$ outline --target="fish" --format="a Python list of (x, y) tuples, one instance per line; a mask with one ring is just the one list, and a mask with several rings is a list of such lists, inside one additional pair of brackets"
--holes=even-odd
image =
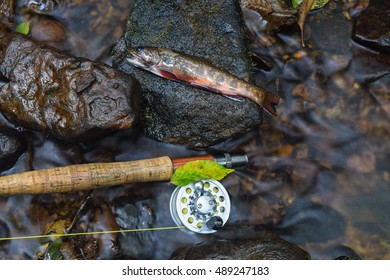
[(238, 77), (223, 69), (217, 67), (207, 60), (175, 50), (165, 48), (147, 47), (128, 48), (125, 58), (128, 62), (137, 67), (148, 71), (163, 78), (188, 84), (197, 88), (214, 92), (237, 101), (247, 98), (261, 106), (269, 113), (277, 117), (276, 106), (282, 102), (281, 98), (271, 92), (256, 86)]

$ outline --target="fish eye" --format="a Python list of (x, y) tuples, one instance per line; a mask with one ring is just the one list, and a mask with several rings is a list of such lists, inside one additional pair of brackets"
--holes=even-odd
[(158, 63), (159, 63), (160, 59), (158, 55), (157, 54), (150, 51), (146, 49), (140, 48), (139, 49), (139, 54), (147, 65), (150, 66), (152, 66)]

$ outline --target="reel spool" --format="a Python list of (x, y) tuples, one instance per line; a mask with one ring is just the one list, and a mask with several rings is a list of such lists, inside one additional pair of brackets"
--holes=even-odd
[(184, 226), (191, 231), (198, 233), (205, 234), (214, 233), (219, 229), (227, 222), (230, 212), (230, 199), (228, 193), (222, 184), (218, 181), (210, 179), (193, 182), (183, 187), (177, 187), (172, 194), (170, 201), (170, 210), (172, 218), (178, 226)]

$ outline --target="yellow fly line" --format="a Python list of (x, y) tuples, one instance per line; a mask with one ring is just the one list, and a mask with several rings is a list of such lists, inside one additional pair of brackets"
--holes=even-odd
[(62, 237), (79, 236), (86, 235), (103, 234), (124, 233), (142, 232), (145, 231), (160, 231), (164, 230), (181, 229), (186, 228), (183, 226), (173, 226), (169, 227), (150, 228), (132, 229), (121, 230), (105, 231), (87, 232), (69, 233), (59, 234), (37, 235), (28, 236), (6, 237), (0, 237), (0, 241), (8, 241), (13, 240), (30, 239), (48, 238), (55, 237)]

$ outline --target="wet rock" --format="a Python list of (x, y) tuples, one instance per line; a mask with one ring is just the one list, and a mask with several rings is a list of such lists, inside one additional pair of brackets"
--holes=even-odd
[(331, 248), (327, 251), (330, 256), (329, 259), (344, 260), (361, 260), (361, 258), (353, 249), (348, 247), (344, 245), (339, 245)]
[[(151, 228), (156, 218), (153, 210), (154, 202), (150, 199), (138, 201), (134, 203), (130, 203), (128, 198), (123, 197), (114, 202), (114, 214), (115, 214), (117, 223), (120, 229), (125, 230), (144, 228)], [(151, 258), (155, 252), (155, 242), (153, 235), (150, 231), (139, 231), (141, 232), (127, 233), (121, 233), (119, 237), (119, 242), (122, 253), (126, 258), (145, 259)]]
[(328, 206), (326, 206), (303, 199), (302, 200), (298, 200), (287, 209), (287, 215), (277, 227), (276, 231), (283, 239), (297, 244), (312, 243), (318, 243), (328, 241), (343, 236), (346, 226), (344, 219), (339, 212)]
[(14, 10), (15, 0), (5, 0), (0, 2), (0, 25), (3, 24), (8, 27), (11, 27), (13, 24), (13, 16)]
[[(349, 52), (351, 48), (351, 40), (352, 24), (343, 14), (340, 8), (334, 11), (333, 11), (336, 7), (332, 5), (327, 5), (315, 13), (307, 18), (305, 29), (310, 33), (310, 40), (315, 47), (319, 50), (337, 54), (345, 54)], [(331, 32), (329, 31), (331, 27)]]
[(0, 171), (5, 170), (13, 166), (17, 160), (26, 149), (27, 145), (24, 139), (15, 131), (4, 127), (0, 127)]
[[(232, 213), (240, 213), (247, 217), (245, 221), (250, 224), (265, 225), (274, 225), (280, 222), (283, 218), (286, 213), (286, 204), (283, 200), (276, 197), (270, 194), (253, 195), (252, 193), (239, 197), (232, 206)], [(247, 215), (243, 214), (247, 212)]]
[(119, 230), (118, 225), (113, 214), (112, 210), (109, 205), (102, 200), (98, 200), (99, 205), (95, 205), (96, 209), (95, 211), (93, 220), (88, 231), (95, 232), (112, 232), (105, 234), (98, 234), (94, 235), (94, 236), (98, 242), (99, 254), (99, 259), (112, 259), (119, 254), (120, 250), (118, 244), (118, 235), (117, 231)]
[(103, 61), (111, 65), (111, 60), (109, 57), (112, 47), (117, 41), (123, 33), (124, 26), (132, 6), (131, 1), (115, 0), (108, 1), (96, 0), (89, 0), (85, 1), (75, 0), (47, 0), (35, 1), (23, 0), (17, 2), (17, 6), (16, 10), (20, 13), (27, 13), (34, 16), (31, 25), (33, 29), (35, 18), (60, 22), (64, 27), (67, 35), (62, 44), (50, 42), (50, 45), (54, 45), (58, 49), (64, 50), (73, 55), (87, 58), (96, 61)]
[(35, 39), (41, 42), (45, 42), (50, 44), (54, 47), (56, 43), (61, 43), (63, 44), (66, 37), (64, 28), (62, 24), (58, 21), (51, 19), (42, 18), (44, 19), (38, 19), (31, 23), (31, 36)]
[[(5, 238), (10, 236), (10, 231), (8, 226), (7, 225), (4, 221), (0, 220), (0, 238)], [(0, 252), (3, 251), (8, 251), (9, 241), (1, 241), (0, 244)]]
[(390, 9), (390, 2), (383, 0), (371, 0), (367, 9), (356, 19), (354, 27), (353, 35), (353, 39), (363, 45), (385, 52), (390, 52), (390, 23), (389, 19)]
[(45, 45), (20, 34), (9, 32), (3, 28), (0, 32), (0, 75), (5, 77), (9, 81), (0, 88), (0, 109), (7, 119), (16, 124), (29, 128), (45, 132), (58, 139), (70, 141), (85, 141), (118, 130), (129, 129), (137, 119), (139, 86), (138, 82), (130, 76), (111, 68), (104, 64), (92, 62), (86, 59), (73, 57), (57, 51)]
[(197, 259), (213, 259), (217, 260), (230, 259), (255, 260), (275, 260), (298, 259), (310, 259), (310, 255), (305, 251), (297, 246), (287, 242), (273, 234), (269, 233), (260, 239), (248, 240), (215, 240), (198, 244), (191, 247), (181, 248), (178, 249), (172, 254), (171, 259), (177, 260), (182, 259), (186, 260)]
[(143, 91), (142, 99), (143, 117), (143, 123), (146, 133), (155, 138), (164, 141), (192, 146), (206, 146), (244, 133), (261, 121), (261, 112), (256, 104), (250, 101), (236, 102), (219, 95), (161, 78), (129, 65), (123, 58), (128, 47), (147, 46), (170, 48), (210, 60), (214, 64), (244, 79), (253, 81), (250, 69), (251, 64), (248, 54), (240, 7), (236, 0), (218, 1), (202, 0), (194, 2), (185, 0), (165, 1), (141, 1), (137, 0), (128, 23), (128, 27), (124, 36), (117, 45), (114, 53), (119, 69), (133, 75), (140, 81)]

